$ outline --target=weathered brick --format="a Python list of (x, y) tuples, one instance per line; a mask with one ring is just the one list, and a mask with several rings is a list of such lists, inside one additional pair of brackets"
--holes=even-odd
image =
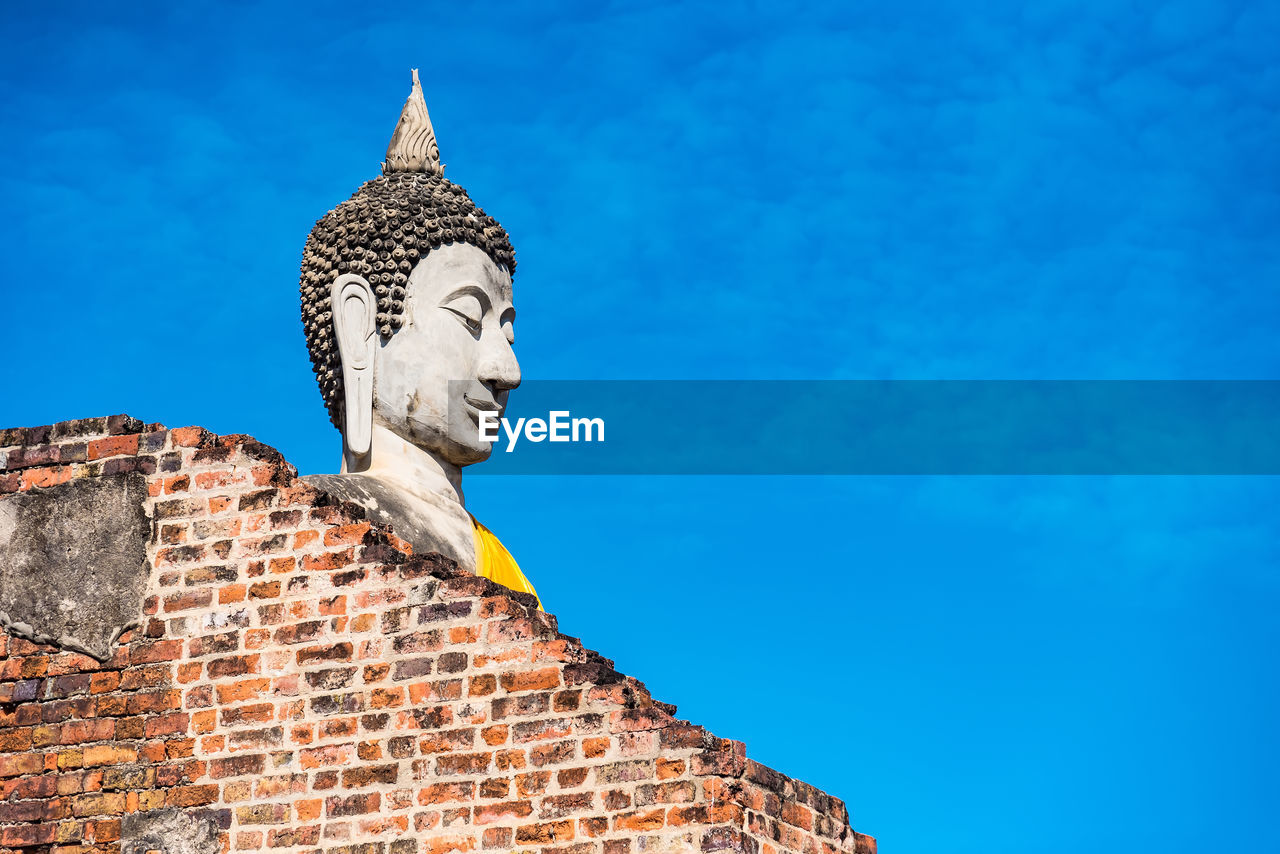
[(350, 661), (353, 649), (351, 642), (342, 642), (333, 645), (310, 647), (299, 650), (296, 654), (297, 663), (301, 665), (321, 661)]
[(35, 823), (26, 825), (7, 826), (0, 830), (0, 845), (9, 848), (19, 848), (50, 844), (54, 841), (55, 825), (51, 823)]
[(360, 815), (377, 812), (381, 804), (381, 795), (376, 792), (364, 794), (355, 794), (347, 796), (331, 796), (325, 799), (325, 815), (331, 818), (346, 816)]
[(493, 760), (491, 754), (484, 753), (463, 754), (442, 754), (435, 761), (435, 771), (438, 776), (475, 775), (485, 773)]
[(572, 761), (575, 757), (577, 745), (574, 740), (566, 740), (551, 744), (537, 745), (528, 750), (531, 764), (537, 767), (562, 764)]
[(138, 760), (138, 750), (132, 746), (108, 744), (96, 744), (85, 747), (82, 752), (81, 765), (88, 766), (118, 765), (132, 763)]
[(565, 768), (557, 772), (556, 777), (559, 787), (563, 790), (571, 789), (582, 785), (586, 780), (590, 772), (590, 768), (578, 766), (576, 767)]
[(243, 749), (258, 749), (281, 746), (283, 742), (283, 728), (278, 726), (251, 730), (232, 730), (229, 735), (229, 743), (232, 750)]
[(289, 820), (291, 811), (287, 804), (273, 803), (271, 804), (255, 804), (240, 806), (235, 809), (236, 820), (242, 825), (253, 825), (284, 824)]
[(496, 699), (492, 702), (492, 719), (501, 720), (508, 717), (541, 715), (546, 713), (550, 707), (550, 699), (548, 694), (526, 694), (513, 697), (503, 697)]
[(200, 513), (204, 507), (203, 502), (197, 499), (175, 499), (156, 503), (154, 507), (154, 514), (157, 519), (169, 519), (194, 516)]
[(218, 797), (218, 785), (205, 785), (183, 786), (170, 789), (165, 793), (165, 805), (176, 807), (189, 807), (206, 805), (215, 802)]
[(176, 431), (101, 418), (87, 427), (19, 430), (21, 442), (0, 447), (1, 491), (50, 486), (62, 479), (136, 470), (148, 479), (153, 511), (152, 590), (141, 604), (145, 616), (106, 664), (0, 634), (0, 751), (0, 810), (0, 834), (27, 847), (56, 844), (52, 854), (99, 854), (120, 839), (120, 814), (170, 807), (217, 815), (225, 851), (306, 850), (312, 854), (407, 854), (534, 849), (539, 854), (636, 854), (643, 850), (736, 850), (764, 854), (872, 854), (875, 842), (849, 831), (844, 803), (746, 759), (743, 747), (674, 718), (674, 709), (557, 628), (532, 602), (433, 556), (407, 557), (408, 545), (349, 506), (323, 499), (274, 453), (244, 437), (215, 437), (195, 427)]
[(214, 779), (262, 773), (266, 765), (266, 756), (261, 754), (255, 755), (243, 755), (212, 759), (209, 764), (209, 774)]
[(249, 586), (248, 595), (250, 599), (270, 599), (279, 597), (281, 590), (281, 582), (278, 580), (258, 582)]
[(198, 589), (183, 592), (164, 597), (164, 612), (169, 613), (208, 607), (212, 601), (213, 595), (211, 590), (205, 589)]
[(533, 807), (530, 800), (519, 800), (478, 806), (474, 809), (474, 823), (478, 825), (490, 824), (496, 822), (527, 818), (533, 813)]
[(259, 669), (260, 656), (256, 654), (248, 654), (246, 655), (237, 655), (213, 660), (207, 663), (206, 672), (211, 680), (231, 676), (238, 676), (257, 673)]
[(366, 766), (347, 769), (342, 772), (342, 787), (347, 788), (357, 788), (377, 784), (391, 785), (396, 783), (399, 775), (399, 764), (387, 764), (376, 766)]
[(557, 821), (519, 826), (516, 830), (516, 838), (517, 842), (529, 844), (545, 844), (573, 839), (575, 835), (573, 821)]
[(335, 526), (325, 531), (323, 540), (325, 547), (359, 544), (370, 531), (371, 525), (367, 522)]
[(467, 668), (468, 658), (466, 654), (461, 652), (446, 652), (438, 657), (437, 666), (440, 673), (461, 673)]
[(648, 779), (653, 775), (653, 760), (631, 760), (608, 764), (595, 769), (595, 778), (598, 784), (606, 785)]
[(87, 454), (89, 460), (120, 455), (136, 454), (138, 450), (139, 437), (135, 435), (119, 435), (93, 440), (88, 443)]
[(423, 754), (441, 753), (468, 750), (474, 746), (475, 738), (475, 730), (469, 728), (449, 731), (432, 732), (425, 735), (418, 742), (419, 751)]
[(560, 673), (557, 667), (548, 667), (533, 671), (518, 671), (502, 673), (500, 683), (505, 690), (510, 693), (526, 691), (545, 691), (558, 687), (560, 683)]

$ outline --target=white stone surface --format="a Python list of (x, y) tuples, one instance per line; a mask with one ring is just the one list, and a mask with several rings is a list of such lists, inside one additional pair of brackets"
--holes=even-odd
[(461, 487), (461, 469), (487, 459), (493, 444), (480, 439), (480, 411), (504, 412), (509, 392), (520, 384), (520, 369), (513, 350), (515, 317), (511, 276), (475, 246), (454, 242), (428, 252), (408, 277), (404, 325), (386, 341), (376, 334), (376, 297), (369, 283), (360, 275), (346, 274), (333, 283), (333, 323), (343, 366), (344, 394), (342, 475), (380, 481), (361, 491), (362, 501), (386, 500), (389, 488), (397, 500), (396, 516), (408, 514), (406, 529), (429, 531), (435, 548), (474, 572), (475, 560), (471, 524)]

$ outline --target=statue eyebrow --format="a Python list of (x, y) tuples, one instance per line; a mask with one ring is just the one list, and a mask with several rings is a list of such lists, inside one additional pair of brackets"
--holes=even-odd
[(467, 295), (475, 296), (481, 302), (483, 310), (487, 311), (492, 308), (492, 302), (489, 296), (477, 283), (468, 282), (460, 285), (446, 295), (441, 301), (442, 304), (453, 300), (460, 296)]

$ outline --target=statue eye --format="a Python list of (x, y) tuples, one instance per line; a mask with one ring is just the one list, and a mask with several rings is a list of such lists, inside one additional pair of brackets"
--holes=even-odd
[(456, 316), (473, 335), (479, 335), (482, 328), (483, 310), (480, 302), (474, 295), (464, 294), (441, 306)]

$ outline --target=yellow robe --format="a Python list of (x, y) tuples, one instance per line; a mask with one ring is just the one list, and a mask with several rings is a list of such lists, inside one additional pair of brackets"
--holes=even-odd
[[(537, 598), (537, 593), (533, 586), (522, 572), (514, 558), (492, 532), (472, 516), (477, 568), (477, 574), (517, 591), (531, 593)], [(544, 610), (539, 597), (538, 604), (540, 610)]]

